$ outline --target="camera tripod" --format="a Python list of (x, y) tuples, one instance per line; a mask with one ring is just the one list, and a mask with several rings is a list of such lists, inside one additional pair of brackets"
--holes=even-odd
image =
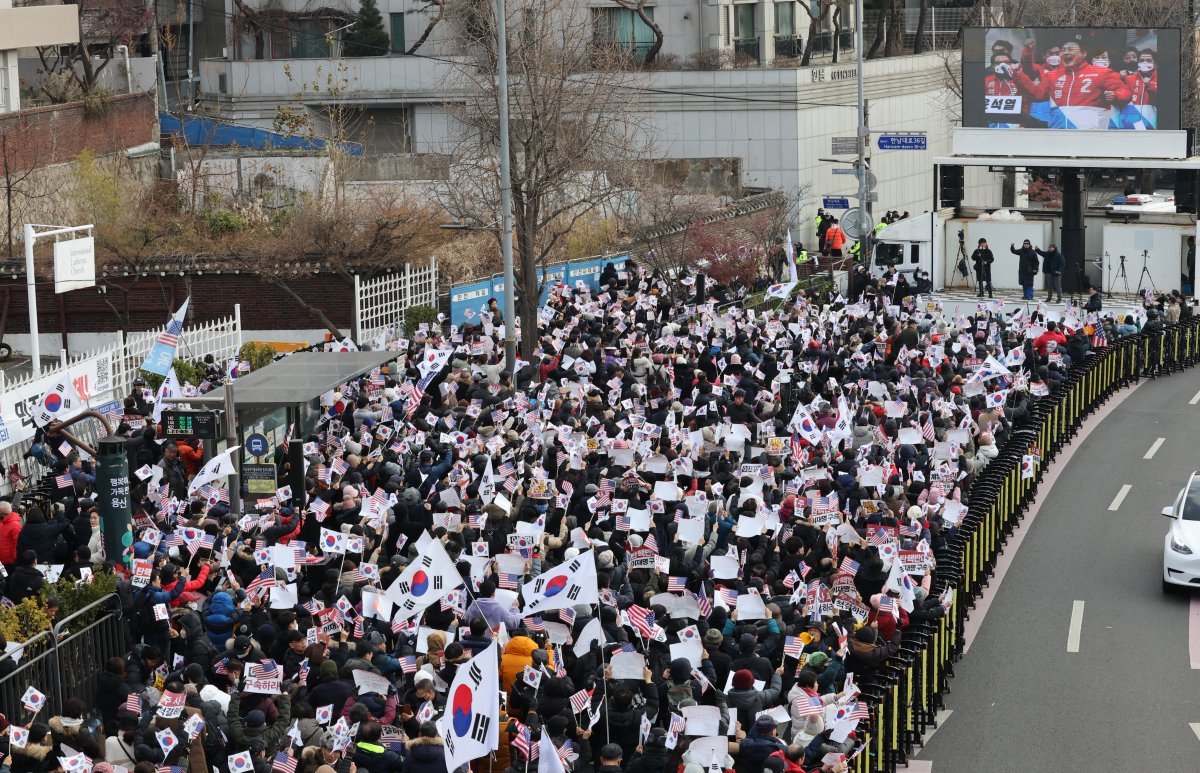
[(1111, 289), (1115, 287), (1118, 280), (1122, 281), (1126, 295), (1130, 292), (1128, 286), (1128, 281), (1125, 264), (1126, 256), (1120, 254), (1119, 259), (1120, 263), (1117, 273), (1111, 279), (1110, 284), (1110, 290), (1107, 297), (1112, 298)]
[(1157, 289), (1147, 264), (1148, 260), (1148, 250), (1143, 250), (1142, 261), (1142, 267), (1137, 290), (1137, 295), (1142, 296), (1143, 281), (1148, 281), (1150, 289), (1157, 295)]

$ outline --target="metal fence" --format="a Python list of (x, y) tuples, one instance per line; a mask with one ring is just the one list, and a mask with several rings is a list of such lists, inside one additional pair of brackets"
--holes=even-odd
[[(904, 630), (899, 653), (869, 678), (859, 680), (863, 694), (872, 705), (870, 722), (864, 726), (866, 750), (854, 761), (854, 773), (895, 773), (921, 745), (921, 739), (935, 723), (955, 662), (963, 654), (965, 622), (994, 573), (999, 555), (1038, 492), (1045, 465), (1074, 438), (1084, 420), (1118, 390), (1132, 385), (1145, 376), (1165, 376), (1200, 363), (1200, 318), (1191, 318), (1158, 331), (1119, 339), (1071, 370), (1066, 381), (1034, 405), (1029, 422), (1015, 428), (998, 455), (972, 484), (968, 508), (946, 551), (939, 555), (931, 596), (953, 587), (956, 597), (947, 615), (935, 623), (917, 623)], [(1023, 472), (1023, 462), (1031, 455), (1041, 460), (1030, 473)]]
[(404, 326), (406, 310), (414, 306), (427, 306), (436, 309), (438, 300), (438, 272), (436, 260), (431, 258), (426, 266), (406, 265), (403, 270), (363, 282), (358, 275), (354, 275), (354, 340), (361, 344), (375, 339), (382, 334), (386, 344), (390, 331), (395, 331), (398, 338)]
[(40, 634), (26, 642), (18, 668), (0, 681), (0, 711), (11, 718), (25, 716), (21, 699), (28, 687), (33, 686), (46, 695), (46, 705), (39, 714), (43, 719), (60, 713), (65, 699), (74, 696), (80, 697), (87, 706), (95, 706), (97, 677), (109, 658), (125, 655), (130, 646), (119, 596), (109, 594), (57, 623), (51, 630)]

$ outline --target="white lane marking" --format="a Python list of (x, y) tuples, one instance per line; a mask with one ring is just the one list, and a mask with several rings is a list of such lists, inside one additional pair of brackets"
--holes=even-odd
[(1152, 445), (1143, 458), (1146, 460), (1152, 459), (1156, 453), (1161, 447), (1165, 441), (1165, 438), (1159, 437)]
[(1078, 653), (1080, 646), (1080, 639), (1085, 601), (1081, 600), (1074, 600), (1069, 627), (1067, 646), (1067, 652), (1072, 653)]
[[(979, 632), (991, 606), (1023, 542), (1047, 497), (1043, 493), (1034, 500), (1024, 520), (1015, 528), (1006, 548), (999, 556), (991, 584), (976, 601), (976, 608), (966, 620), (964, 626), (964, 654), (969, 651)], [(1128, 398), (1150, 381), (1142, 380), (1131, 389), (1122, 392), (1084, 422), (1075, 441), (1064, 448), (1057, 458), (1046, 467), (1041, 489), (1045, 493), (1052, 490), (1067, 465), (1092, 432)]]
[(1200, 402), (1200, 392), (1197, 392), (1195, 396), (1189, 401), (1189, 405), (1195, 405)]
[(1190, 727), (1199, 740), (1200, 738), (1200, 723), (1190, 723)]
[(1131, 484), (1124, 484), (1110, 504), (1108, 508), (1109, 511), (1118, 511), (1121, 505), (1131, 488)]
[(1200, 671), (1200, 597), (1193, 595), (1190, 600), (1189, 609), (1189, 652), (1191, 669)]

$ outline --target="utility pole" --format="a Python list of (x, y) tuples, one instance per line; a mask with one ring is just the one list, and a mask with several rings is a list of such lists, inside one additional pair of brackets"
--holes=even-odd
[[(500, 157), (501, 237), (504, 283), (505, 290), (503, 302), (505, 367), (515, 379), (517, 360), (515, 330), (516, 326), (515, 299), (516, 287), (513, 260), (513, 237), (509, 125), (509, 102), (507, 69), (506, 10), (505, 0), (496, 0), (498, 105)], [(525, 324), (532, 324), (533, 320), (527, 320)]]
[(863, 39), (864, 35), (863, 0), (856, 0), (855, 42), (857, 53), (856, 79), (857, 83), (857, 142), (858, 154), (857, 167), (859, 188), (858, 192), (862, 247), (861, 254), (865, 257), (870, 253), (871, 245), (870, 239), (872, 227), (869, 182), (869, 170), (867, 165), (870, 135), (867, 123), (867, 106), (864, 97), (864, 60)]

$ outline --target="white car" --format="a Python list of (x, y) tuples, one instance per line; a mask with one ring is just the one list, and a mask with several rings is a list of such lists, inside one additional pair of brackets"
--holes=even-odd
[(1200, 587), (1200, 474), (1194, 472), (1186, 485), (1178, 494), (1173, 505), (1162, 509), (1162, 514), (1173, 521), (1164, 539), (1164, 552), (1162, 585), (1164, 593), (1169, 593), (1180, 587)]

